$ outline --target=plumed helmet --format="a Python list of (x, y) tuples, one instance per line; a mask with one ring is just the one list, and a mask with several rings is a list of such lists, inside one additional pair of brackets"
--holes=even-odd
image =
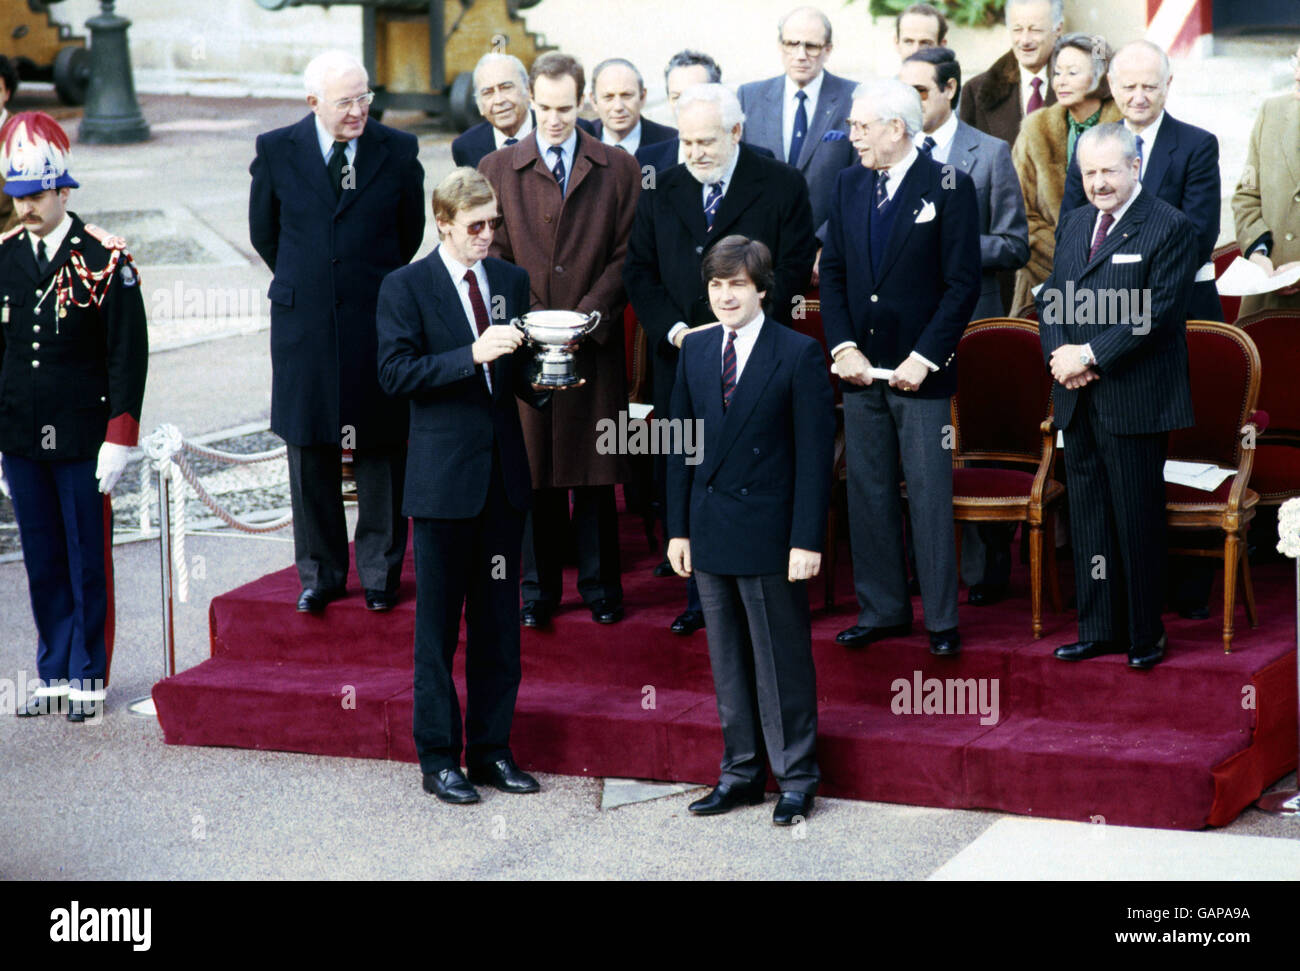
[(75, 188), (80, 186), (68, 172), (70, 157), (70, 142), (63, 128), (50, 116), (42, 112), (22, 112), (11, 117), (0, 132), (0, 167), (5, 177), (4, 192), (13, 197), (32, 195), (48, 189)]

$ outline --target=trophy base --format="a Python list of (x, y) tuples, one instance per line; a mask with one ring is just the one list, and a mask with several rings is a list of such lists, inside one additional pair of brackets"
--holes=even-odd
[(534, 390), (561, 390), (578, 388), (586, 384), (586, 379), (581, 377), (572, 377), (542, 375), (531, 381), (531, 385)]

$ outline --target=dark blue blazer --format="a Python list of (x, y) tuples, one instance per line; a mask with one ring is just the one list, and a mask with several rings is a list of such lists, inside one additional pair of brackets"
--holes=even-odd
[[(468, 129), (453, 141), (452, 148), (453, 159), (456, 165), (476, 168), (483, 157), (497, 150), (492, 125), (487, 121), (482, 121)], [(594, 127), (592, 123), (580, 118), (577, 122), (578, 127), (591, 133)], [(536, 127), (535, 114), (533, 114), (533, 131)]]
[(721, 362), (723, 331), (721, 326), (687, 336), (680, 355), (671, 411), (673, 420), (703, 421), (702, 462), (688, 466), (685, 454), (668, 458), (668, 536), (689, 538), (693, 568), (724, 575), (787, 575), (790, 549), (823, 550), (832, 473), (835, 430), (834, 401), (820, 344), (766, 317), (726, 413), (721, 407)]
[[(634, 155), (643, 168), (651, 166), (660, 174), (679, 163), (678, 158), (680, 143), (675, 132), (668, 140), (648, 144), (643, 141)], [(745, 143), (750, 150), (763, 157), (776, 158), (770, 150), (761, 146)]]
[[(471, 346), (475, 339), (457, 290), (436, 248), (429, 256), (390, 275), (382, 285), (378, 300), (379, 380), (385, 392), (410, 402), (410, 430), (402, 515), (427, 518), (466, 519), (480, 514), (487, 499), (495, 447), (508, 500), (518, 509), (527, 509), (531, 500), (531, 480), (515, 396), (541, 408), (550, 395), (534, 393), (526, 379), (526, 352), (503, 356), (490, 364), (493, 388), (490, 395), (480, 367), (473, 364)], [(530, 296), (528, 272), (493, 257), (484, 260), (491, 300), (504, 297), (504, 316), (493, 323), (508, 322), (528, 311)]]
[[(1185, 214), (1192, 223), (1195, 236), (1198, 268), (1211, 260), (1220, 233), (1221, 191), (1218, 142), (1215, 135), (1203, 129), (1177, 120), (1166, 112), (1154, 145), (1144, 145), (1144, 151), (1149, 153), (1145, 176), (1142, 181), (1144, 194), (1149, 192)], [(1222, 308), (1213, 280), (1193, 285), (1187, 308), (1190, 319), (1223, 320)], [(1076, 152), (1069, 165), (1058, 226), (1067, 212), (1087, 205)]]
[[(1058, 384), (1053, 387), (1055, 424), (1068, 429), (1082, 394), (1090, 395), (1100, 423), (1115, 435), (1152, 434), (1189, 426), (1194, 422), (1188, 371), (1185, 322), (1190, 285), (1199, 263), (1195, 228), (1182, 212), (1143, 189), (1093, 257), (1088, 258), (1098, 211), (1091, 204), (1067, 213), (1057, 228), (1053, 270), (1036, 297), (1040, 337), (1046, 362), (1060, 345), (1091, 343), (1101, 378), (1080, 390), (1068, 390)], [(1149, 319), (1111, 315), (1111, 308), (1122, 309), (1124, 305), (1099, 295), (1098, 291), (1150, 294)]]
[[(956, 390), (956, 346), (979, 300), (981, 284), (980, 219), (975, 187), (968, 177), (919, 154), (894, 195), (895, 218), (877, 278), (873, 272), (869, 246), (869, 212), (873, 204), (877, 172), (859, 165), (843, 170), (837, 178), (820, 269), (821, 311), (827, 347), (832, 350), (844, 342), (854, 342), (874, 367), (896, 368), (914, 350), (940, 369), (928, 376), (917, 392), (899, 392), (915, 397), (950, 397)], [(859, 386), (841, 382), (845, 394), (864, 390)], [(933, 217), (918, 223), (928, 206), (933, 207)]]
[(249, 215), (251, 243), (275, 276), (270, 286), (272, 379), (271, 430), (296, 446), (339, 445), (346, 426), (353, 427), (355, 448), (400, 446), (406, 439), (406, 406), (381, 392), (376, 373), (375, 309), (380, 283), (388, 273), (410, 262), (423, 240), (426, 205), (416, 137), (369, 120), (357, 144), (355, 186), (335, 196), (317, 138), (313, 114), (296, 124), (259, 135), (252, 167)]

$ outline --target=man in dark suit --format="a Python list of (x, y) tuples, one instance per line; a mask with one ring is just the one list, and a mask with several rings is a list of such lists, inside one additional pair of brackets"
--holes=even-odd
[[(975, 187), (980, 213), (981, 292), (973, 320), (1006, 315), (998, 272), (1009, 273), (1025, 265), (1029, 257), (1028, 226), (1022, 192), (1008, 144), (959, 120), (954, 110), (961, 94), (961, 69), (954, 53), (948, 48), (934, 46), (919, 50), (903, 63), (899, 79), (917, 89), (923, 104), (923, 130), (916, 135), (917, 148), (939, 162), (971, 177)], [(965, 525), (962, 547), (969, 587), (968, 603), (979, 606), (995, 603), (1005, 596), (1011, 566), (1010, 543), (1016, 529), (1000, 524)]]
[[(488, 180), (470, 168), (457, 168), (435, 189), (432, 206), (442, 242), (429, 256), (386, 277), (378, 297), (379, 377), (385, 392), (410, 400), (410, 447), (403, 513), (413, 517), (417, 588), (414, 685), (414, 733), (425, 789), (448, 803), (472, 803), (479, 798), (471, 783), (487, 783), (509, 793), (536, 792), (538, 782), (516, 766), (508, 744), (521, 669), (518, 585), (523, 521), (531, 496), (528, 465), (515, 396), (537, 407), (546, 401), (528, 386), (522, 361), (514, 355), (523, 335), (508, 322), (527, 311), (530, 300), (527, 272), (487, 255), (500, 214)], [(452, 671), (463, 609), (466, 625), (467, 677), (466, 750), (469, 780), (460, 771), (463, 726)]]
[(610, 58), (597, 65), (592, 75), (592, 96), (599, 119), (594, 124), (592, 133), (606, 144), (622, 148), (635, 156), (642, 145), (647, 146), (674, 139), (677, 135), (676, 129), (655, 122), (642, 116), (647, 94), (643, 79), (638, 69), (629, 61), (622, 58)]
[[(518, 57), (495, 51), (482, 55), (475, 67), (473, 77), (476, 105), (484, 120), (472, 126), (452, 141), (453, 160), (457, 166), (477, 167), (482, 158), (494, 151), (515, 144), (533, 132), (537, 121), (529, 105), (528, 71)], [(577, 125), (590, 133), (594, 131), (592, 123), (580, 118)]]
[[(1187, 294), (1199, 260), (1195, 230), (1186, 216), (1140, 185), (1136, 139), (1123, 125), (1111, 122), (1085, 132), (1075, 147), (1089, 204), (1064, 215), (1057, 229), (1054, 268), (1036, 297), (1044, 355), (1055, 379), (1054, 421), (1062, 429), (1079, 615), (1078, 642), (1057, 648), (1056, 657), (1073, 662), (1109, 653), (1128, 653), (1130, 668), (1146, 669), (1161, 661), (1167, 645), (1160, 612), (1163, 597), (1165, 506), (1163, 471), (1169, 431), (1193, 424), (1185, 330)], [(1107, 298), (1113, 294), (1132, 295), (1126, 302)]]
[(1015, 143), (1024, 117), (1038, 109), (1055, 103), (1056, 99), (1047, 74), (1047, 68), (1053, 47), (1064, 28), (1064, 0), (1007, 0), (1005, 18), (1012, 48), (995, 61), (986, 72), (969, 79), (960, 103), (959, 114), (962, 121), (1011, 145)]
[(724, 741), (719, 780), (712, 793), (688, 806), (696, 815), (713, 815), (763, 801), (768, 761), (782, 791), (772, 819), (777, 826), (798, 823), (809, 814), (820, 776), (815, 755), (817, 704), (806, 581), (818, 575), (826, 527), (835, 435), (834, 405), (821, 347), (815, 340), (784, 327), (764, 313), (763, 302), (776, 283), (770, 254), (763, 243), (732, 235), (718, 242), (704, 258), (702, 272), (719, 326), (689, 336), (683, 344), (672, 407), (672, 420), (698, 423), (704, 444), (702, 462), (692, 465), (684, 455), (670, 461), (670, 560), (680, 576), (696, 575), (706, 616), (709, 653)]
[[(1212, 255), (1219, 235), (1222, 194), (1217, 137), (1212, 133), (1173, 118), (1164, 109), (1172, 76), (1168, 57), (1161, 48), (1146, 41), (1134, 41), (1114, 53), (1108, 76), (1110, 88), (1124, 117), (1124, 126), (1138, 138), (1142, 189), (1182, 211), (1191, 221), (1195, 230), (1198, 265), (1187, 307), (1189, 319), (1223, 321), (1222, 308), (1214, 282)], [(1061, 215), (1087, 203), (1076, 156), (1068, 170)]]
[(347, 54), (329, 51), (309, 63), (305, 76), (311, 114), (296, 124), (259, 135), (251, 168), (250, 233), (253, 246), (275, 275), (271, 284), (272, 430), (287, 442), (296, 563), (302, 586), (297, 610), (317, 612), (344, 594), (348, 570), (348, 537), (341, 495), (341, 453), (350, 448), (357, 489), (356, 566), (368, 610), (385, 611), (394, 605), (406, 546), (407, 522), (400, 509), (407, 433), (406, 406), (383, 393), (377, 381), (375, 311), (378, 288), (385, 275), (410, 261), (422, 241), (424, 227), (423, 176), (416, 137), (367, 119), (372, 94), (363, 65)]
[(56, 121), (41, 112), (14, 115), (6, 129), (0, 169), (20, 224), (0, 238), (0, 480), (11, 498), (29, 584), (30, 602), (39, 640), (36, 664), (40, 682), (32, 699), (16, 698), (19, 718), (51, 714), (60, 698), (69, 721), (81, 722), (99, 715), (110, 670), (112, 615), (111, 491), (126, 466), (130, 447), (137, 442), (148, 360), (147, 325), (138, 272), (121, 239), (104, 235), (67, 210), (70, 190), (79, 186), (67, 170), (69, 140)]
[(855, 587), (860, 608), (858, 623), (837, 635), (837, 642), (852, 647), (911, 632), (912, 612), (904, 566), (899, 479), (907, 482), (912, 539), (931, 653), (942, 657), (960, 653), (957, 610), (958, 583), (952, 512), (952, 458), (943, 433), (950, 420), (950, 398), (956, 387), (955, 349), (978, 300), (980, 281), (979, 209), (972, 180), (921, 154), (912, 142), (923, 123), (918, 92), (897, 80), (879, 80), (862, 86), (855, 95), (849, 126), (863, 164), (840, 173), (823, 257), (822, 312), (826, 337), (843, 389), (849, 517)]
[(801, 7), (786, 15), (778, 26), (778, 42), (785, 69), (784, 75), (742, 85), (737, 93), (745, 116), (745, 141), (771, 150), (777, 158), (797, 167), (808, 183), (814, 225), (821, 236), (829, 211), (832, 190), (837, 173), (854, 163), (856, 157), (841, 125), (850, 108), (854, 82), (835, 76), (823, 68), (832, 50), (832, 27), (824, 12), (811, 7)]
[[(789, 326), (795, 297), (804, 293), (816, 250), (808, 192), (803, 179), (787, 165), (761, 157), (742, 142), (741, 109), (735, 95), (719, 83), (688, 88), (679, 101), (680, 136), (687, 162), (664, 173), (639, 198), (623, 274), (628, 293), (652, 353), (653, 402), (656, 416), (668, 415), (677, 371), (678, 349), (686, 332), (716, 320), (699, 270), (705, 257), (722, 237), (738, 234), (764, 243), (774, 256), (774, 278), (768, 294), (773, 318)], [(704, 624), (694, 584), (690, 584), (686, 611), (673, 622), (674, 633), (689, 634)], [(664, 464), (658, 469), (662, 488)]]

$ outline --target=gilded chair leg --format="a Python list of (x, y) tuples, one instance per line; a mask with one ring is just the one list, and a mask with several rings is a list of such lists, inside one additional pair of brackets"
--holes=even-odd
[(1043, 557), (1043, 531), (1041, 525), (1031, 525), (1029, 534), (1031, 597), (1031, 616), (1033, 637), (1038, 640), (1043, 635), (1042, 615)]
[(1243, 537), (1242, 541), (1243, 547), (1243, 552), (1240, 558), (1241, 566), (1241, 572), (1242, 592), (1244, 597), (1248, 621), (1251, 627), (1257, 629), (1259, 625), (1249, 561), (1248, 548)]
[(1223, 643), (1225, 653), (1230, 653), (1234, 626), (1235, 590), (1238, 571), (1240, 551), (1240, 539), (1236, 533), (1228, 533), (1225, 538), (1224, 557), (1224, 604)]

